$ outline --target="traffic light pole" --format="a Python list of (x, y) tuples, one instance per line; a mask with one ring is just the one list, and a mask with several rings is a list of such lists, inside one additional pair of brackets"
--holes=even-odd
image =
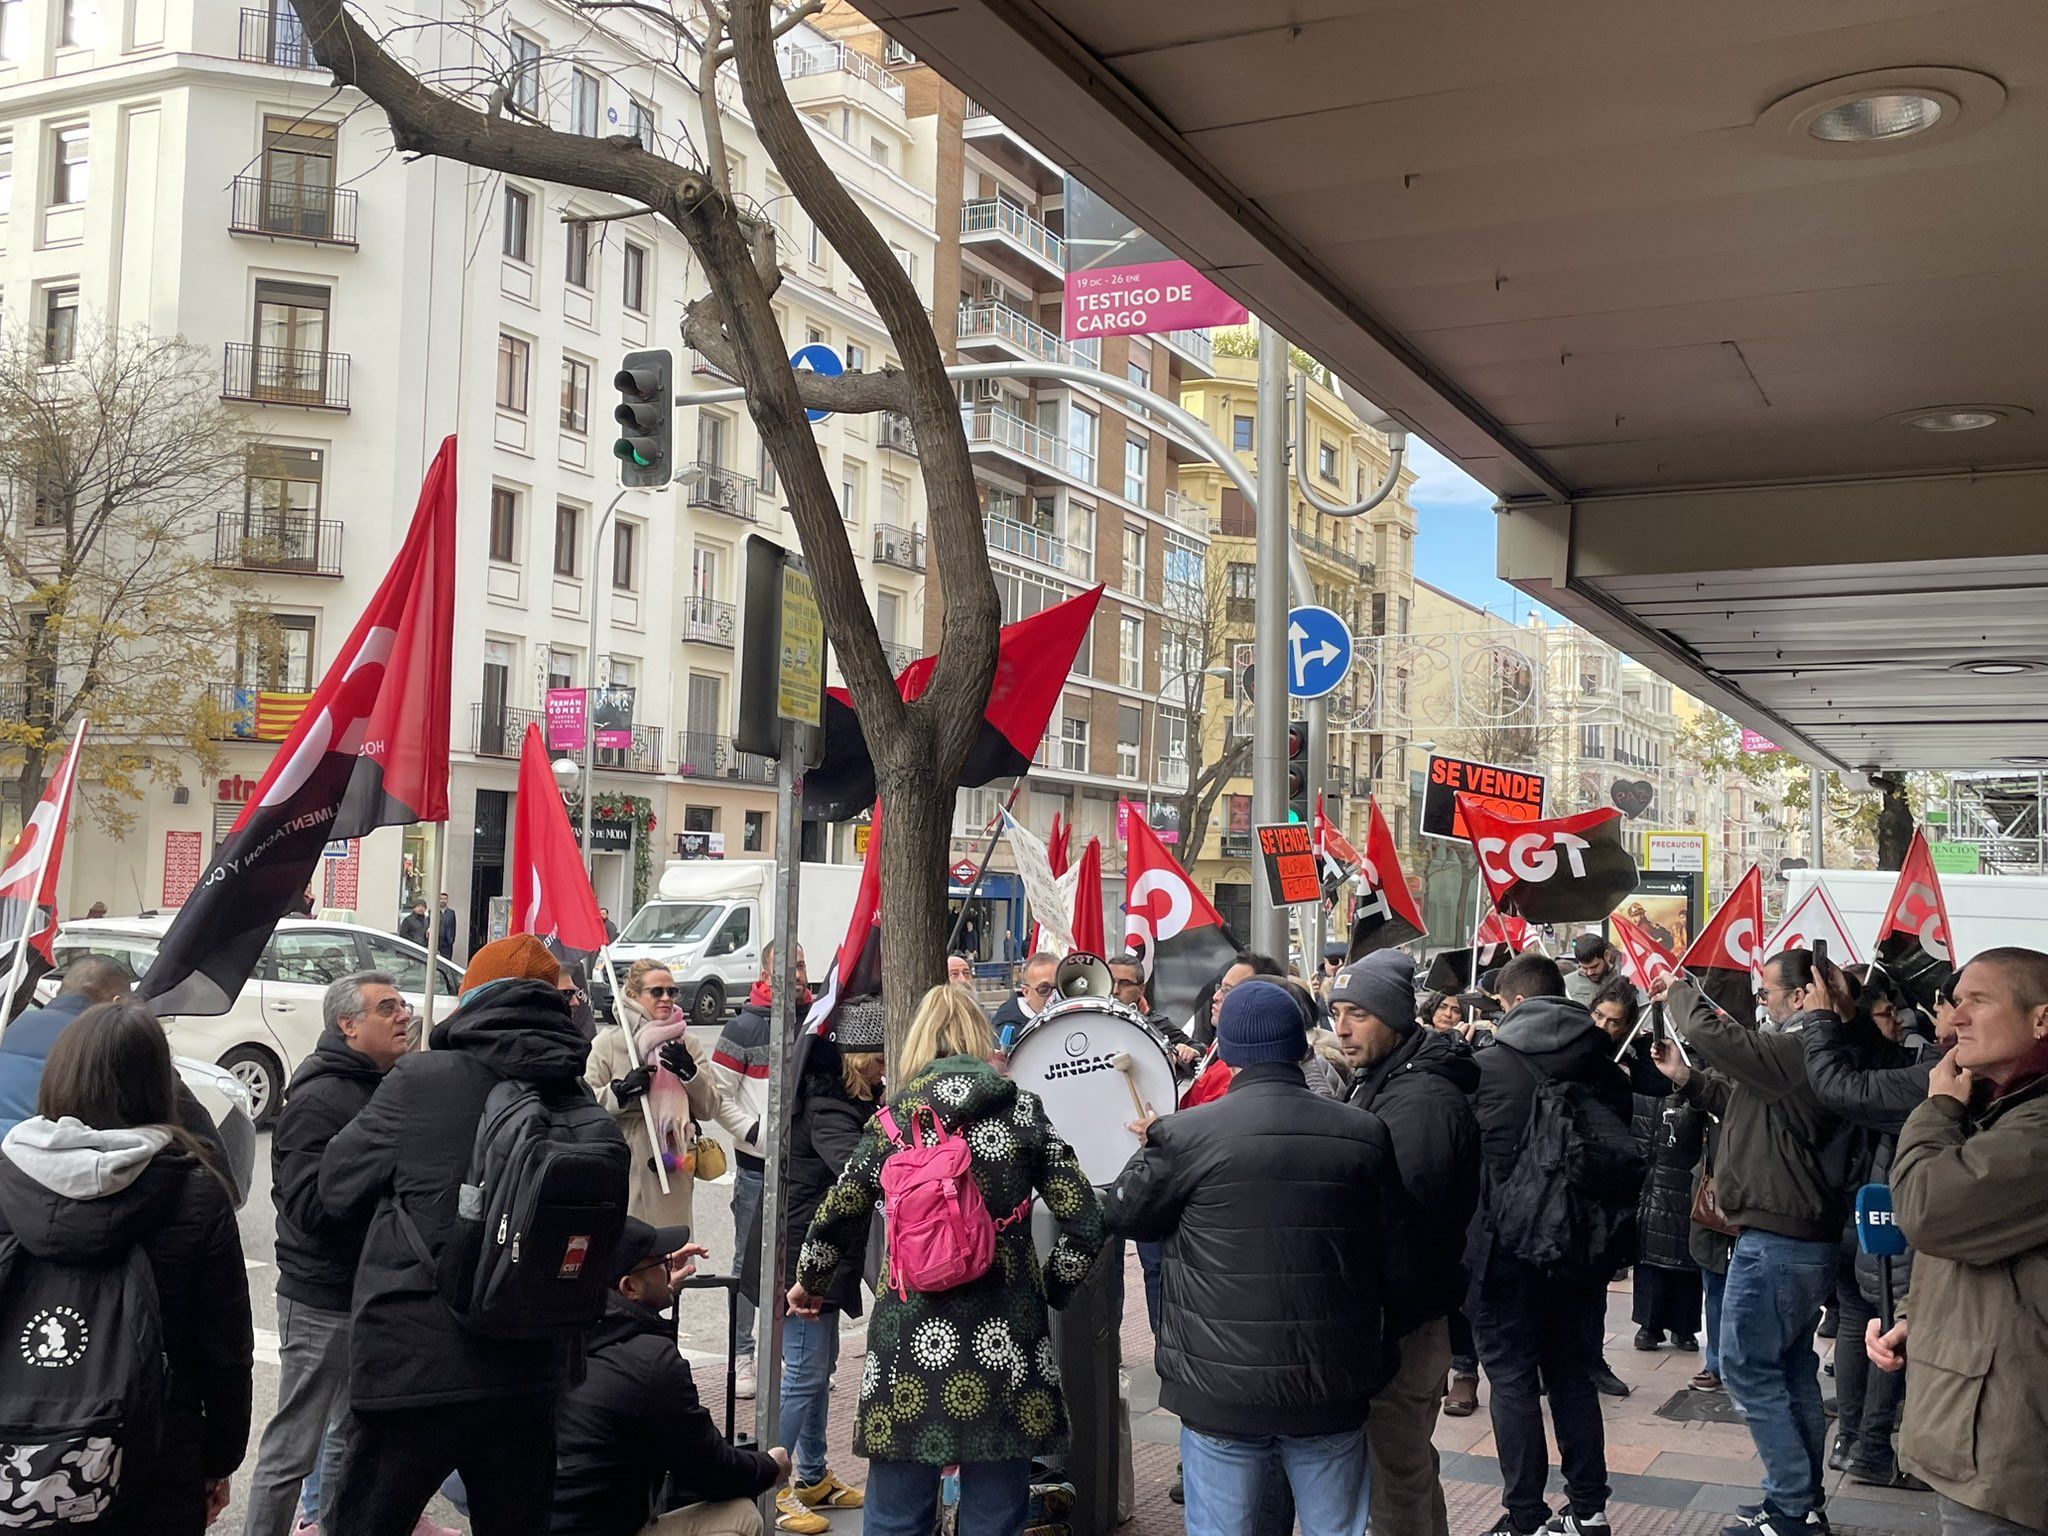
[[(1258, 367), (1255, 415), (1255, 447), (1259, 463), (1255, 502), (1254, 664), (1257, 676), (1254, 704), (1252, 819), (1255, 827), (1287, 820), (1287, 759), (1290, 680), (1287, 628), (1292, 531), (1287, 506), (1289, 449), (1287, 425), (1288, 353), (1286, 340), (1268, 323), (1258, 323)], [(1253, 871), (1250, 947), (1286, 963), (1288, 948), (1288, 911), (1275, 901), (1266, 878)], [(1314, 759), (1325, 747), (1310, 731), (1307, 772), (1311, 808), (1318, 779)]]
[(585, 578), (589, 594), (588, 640), (585, 665), (588, 669), (583, 726), (583, 791), (581, 813), (582, 852), (588, 880), (595, 891), (595, 853), (592, 840), (593, 801), (595, 797), (594, 774), (594, 694), (598, 685), (597, 672), (600, 623), (598, 608), (599, 595), (603, 588), (598, 579), (604, 532), (628, 488), (622, 488), (614, 497), (594, 526)]

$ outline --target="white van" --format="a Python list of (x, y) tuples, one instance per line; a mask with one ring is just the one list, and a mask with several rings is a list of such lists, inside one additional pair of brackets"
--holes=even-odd
[[(637, 911), (610, 946), (615, 994), (622, 992), (625, 975), (640, 958), (658, 959), (673, 973), (681, 990), (679, 1004), (698, 1028), (714, 1028), (743, 1002), (761, 972), (762, 948), (774, 936), (775, 863), (765, 860), (677, 860), (667, 863), (654, 896)], [(801, 868), (798, 908), (798, 939), (813, 977), (820, 976), (845, 934), (861, 873), (859, 865), (804, 863)]]
[[(1955, 943), (1955, 958), (1960, 962), (1990, 947), (2015, 946), (2048, 951), (2048, 876), (1938, 875)], [(1790, 911), (1817, 881), (1823, 883), (1840, 912), (1862, 960), (1871, 959), (1877, 932), (1898, 879), (1897, 872), (1836, 869), (1787, 871), (1786, 911)]]

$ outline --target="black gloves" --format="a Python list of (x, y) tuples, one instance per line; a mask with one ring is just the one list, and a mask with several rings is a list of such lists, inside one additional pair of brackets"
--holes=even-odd
[(613, 1082), (610, 1087), (615, 1100), (622, 1108), (648, 1093), (653, 1070), (651, 1066), (643, 1065), (629, 1071), (624, 1077)]
[(658, 1063), (681, 1082), (689, 1083), (697, 1073), (697, 1063), (681, 1037), (661, 1043), (656, 1053)]

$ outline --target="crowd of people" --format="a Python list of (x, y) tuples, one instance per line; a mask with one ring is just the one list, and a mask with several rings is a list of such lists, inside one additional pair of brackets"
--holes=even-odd
[[(1329, 955), (1305, 981), (1272, 956), (1236, 955), (1184, 1025), (1154, 1009), (1142, 955), (1112, 960), (1113, 1004), (1151, 1027), (1180, 1081), (1178, 1110), (1131, 1121), (1137, 1151), (1114, 1181), (1092, 1186), (1046, 1103), (1008, 1077), (1006, 1052), (1057, 997), (1053, 957), (1032, 955), (992, 1019), (975, 1000), (971, 966), (922, 994), (888, 1079), (881, 999), (852, 998), (801, 1054), (781, 1187), (765, 1200), (773, 962), (712, 1046), (685, 1026), (672, 973), (643, 960), (622, 979), (615, 1023), (590, 1025), (573, 974), (529, 935), (485, 944), (470, 960), (454, 1010), (425, 1039), (393, 977), (367, 970), (327, 989), (320, 1043), (293, 1076), (271, 1139), (280, 1388), (248, 1478), (244, 1536), (410, 1536), (444, 1490), (482, 1536), (762, 1536), (764, 1495), (780, 1529), (819, 1536), (852, 1507), (876, 1536), (931, 1536), (947, 1470), (957, 1536), (1018, 1536), (1069, 1431), (1050, 1314), (1135, 1243), (1164, 1405), (1181, 1420), (1179, 1492), (1192, 1535), (1448, 1536), (1437, 1417), (1490, 1412), (1503, 1492), (1492, 1536), (1609, 1531), (1603, 1351), (1610, 1284), (1631, 1274), (1635, 1348), (1702, 1352), (1692, 1389), (1731, 1397), (1754, 1440), (1763, 1480), (1735, 1536), (1826, 1536), (1826, 1472), (1935, 1492), (1946, 1536), (2048, 1532), (2048, 954), (1991, 949), (1949, 976), (1928, 1018), (1878, 972), (1857, 977), (1797, 949), (1764, 963), (1757, 1018), (1734, 1017), (1682, 974), (1641, 992), (1593, 933), (1558, 961), (1532, 950), (1455, 995), (1423, 992), (1408, 954)], [(55, 1298), (22, 1331), (27, 1364), (72, 1364), (107, 1317), (128, 1340), (138, 1273), (150, 1277), (161, 1357), (126, 1360), (127, 1410), (12, 1449), (61, 1523), (180, 1536), (219, 1519), (250, 1441), (254, 1334), (231, 1178), (210, 1122), (179, 1084), (161, 1028), (110, 963), (86, 957), (0, 1040), (0, 1270)], [(760, 1450), (721, 1434), (676, 1346), (675, 1301), (707, 1250), (691, 1239), (696, 1183), (721, 1175), (733, 1155), (734, 1286), (781, 1338), (779, 1444)], [(828, 1413), (843, 1321), (872, 1307), (851, 1436), (864, 1490), (827, 1462)], [(1859, 1187), (1888, 1182), (1911, 1262), (1869, 1263), (1851, 1220)], [(788, 1290), (769, 1294), (759, 1269), (763, 1207), (780, 1213)], [(1830, 1443), (1816, 1336), (1832, 1335), (1838, 1414)], [(753, 1393), (753, 1313), (740, 1318), (734, 1389)], [(1042, 1206), (1054, 1235), (1042, 1253), (1029, 1217)], [(508, 1188), (529, 1200), (488, 1230)], [(1551, 1440), (1565, 1503), (1550, 1504)]]

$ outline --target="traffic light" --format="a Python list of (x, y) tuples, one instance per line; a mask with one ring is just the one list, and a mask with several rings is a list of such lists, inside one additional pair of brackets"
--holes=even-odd
[(669, 485), (673, 470), (674, 403), (672, 354), (664, 348), (628, 353), (613, 380), (621, 398), (613, 413), (621, 431), (612, 449), (620, 464), (621, 484), (628, 487), (658, 488)]
[(1303, 721), (1290, 723), (1288, 741), (1288, 774), (1289, 804), (1288, 821), (1295, 823), (1308, 823), (1307, 767), (1308, 727)]

